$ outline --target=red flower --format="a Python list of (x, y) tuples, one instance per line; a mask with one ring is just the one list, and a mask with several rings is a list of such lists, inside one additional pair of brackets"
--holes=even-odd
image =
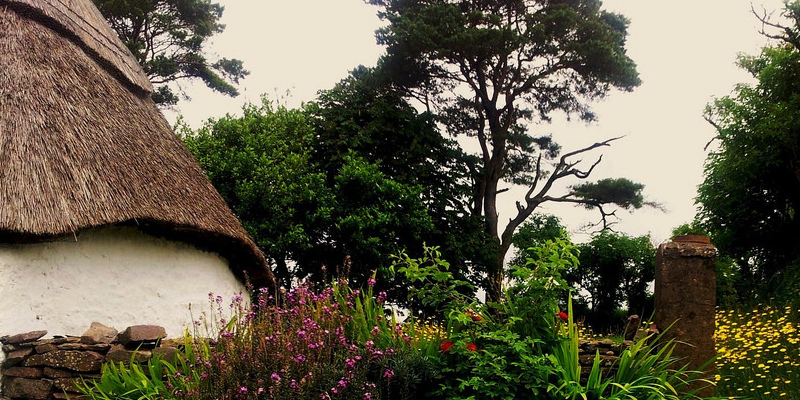
[(450, 348), (454, 345), (453, 344), (451, 341), (447, 341), (440, 346), (440, 350), (445, 353), (449, 353), (450, 352)]
[(477, 346), (473, 343), (466, 343), (466, 347), (468, 351), (473, 352), (474, 352), (477, 350)]
[(473, 321), (482, 321), (482, 317), (481, 316), (476, 314), (472, 311), (471, 310), (467, 310), (466, 313)]
[(563, 321), (567, 321), (569, 317), (568, 316), (567, 314), (562, 311), (561, 310), (558, 314), (558, 315)]

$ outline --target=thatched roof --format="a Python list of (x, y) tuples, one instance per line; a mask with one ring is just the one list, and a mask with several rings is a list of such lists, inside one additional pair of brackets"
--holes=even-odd
[(121, 44), (89, 0), (0, 0), (0, 242), (36, 242), (66, 235), (71, 236), (87, 228), (109, 225), (132, 224), (149, 233), (187, 242), (221, 254), (231, 262), (231, 268), (241, 277), (245, 271), (256, 284), (273, 285), (274, 281), (264, 258), (150, 98), (151, 86), (129, 52)]

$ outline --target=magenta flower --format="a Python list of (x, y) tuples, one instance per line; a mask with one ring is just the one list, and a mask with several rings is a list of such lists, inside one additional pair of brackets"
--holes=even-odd
[(391, 379), (394, 375), (394, 371), (392, 369), (388, 369), (384, 372), (383, 377), (383, 378), (387, 380)]

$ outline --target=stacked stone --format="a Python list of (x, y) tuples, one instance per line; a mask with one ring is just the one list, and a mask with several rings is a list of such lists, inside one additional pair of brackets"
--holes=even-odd
[(631, 341), (624, 341), (618, 344), (614, 343), (611, 339), (603, 339), (599, 340), (579, 340), (579, 363), (581, 367), (581, 379), (584, 383), (587, 380), (592, 368), (596, 356), (599, 354), (601, 371), (604, 377), (614, 373), (616, 369), (616, 361), (624, 350), (634, 343)]
[(82, 336), (55, 337), (50, 339), (40, 339), (46, 335), (48, 331), (38, 331), (0, 337), (0, 342), (6, 357), (2, 365), (2, 399), (42, 400), (74, 398), (77, 393), (76, 384), (80, 384), (82, 379), (94, 379), (100, 377), (101, 367), (104, 362), (145, 362), (155, 354), (170, 358), (175, 356), (177, 345), (176, 341), (161, 341), (166, 335), (163, 327), (148, 325), (138, 325), (129, 327), (120, 333), (115, 329), (95, 322)]

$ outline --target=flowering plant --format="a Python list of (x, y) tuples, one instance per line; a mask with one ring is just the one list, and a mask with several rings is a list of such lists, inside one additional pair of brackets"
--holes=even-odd
[(137, 373), (139, 366), (106, 366), (101, 381), (117, 382), (119, 377), (130, 376), (132, 384), (99, 386), (85, 385), (85, 396), (96, 399), (120, 398), (209, 399), (314, 399), (395, 399), (414, 398), (417, 384), (423, 384), (425, 374), (431, 375), (430, 361), (412, 351), (411, 339), (391, 318), (384, 315), (380, 301), (373, 298), (370, 286), (366, 291), (350, 290), (342, 281), (320, 291), (308, 283), (302, 283), (292, 290), (275, 293), (258, 291), (251, 305), (238, 295), (226, 307), (221, 296), (209, 294), (213, 312), (201, 315), (197, 322), (194, 337), (210, 337), (206, 340), (192, 338), (187, 334), (184, 348), (177, 358), (178, 365), (155, 359), (149, 362), (151, 374)]

